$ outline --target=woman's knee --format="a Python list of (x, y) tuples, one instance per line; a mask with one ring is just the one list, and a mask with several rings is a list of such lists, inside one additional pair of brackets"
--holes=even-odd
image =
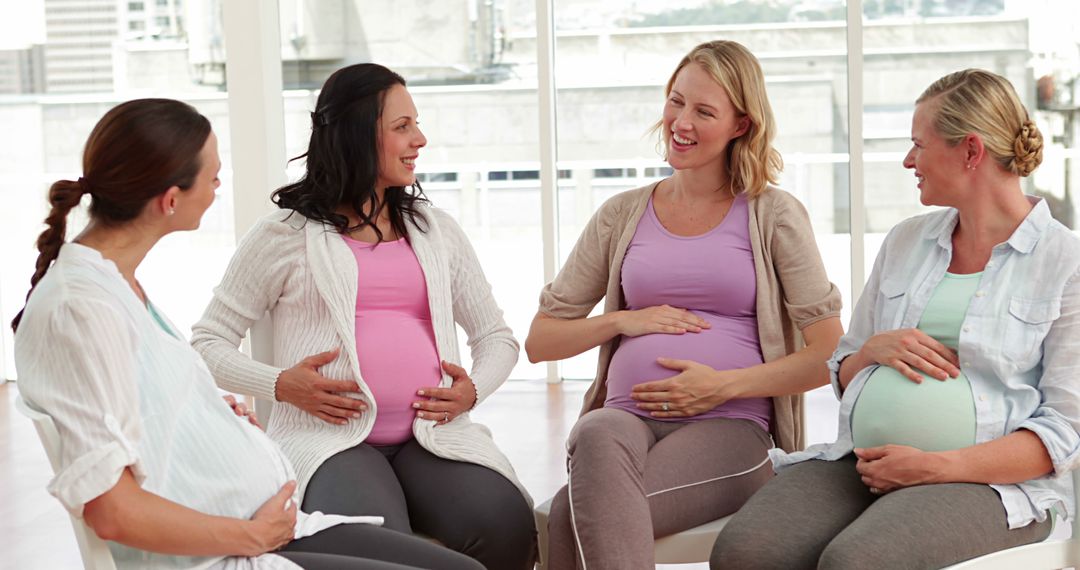
[(571, 517), (568, 490), (567, 486), (563, 486), (554, 496), (551, 501), (548, 519), (548, 524), (549, 528), (564, 524), (569, 525)]
[(818, 566), (819, 570), (855, 570), (874, 567), (888, 567), (882, 563), (881, 552), (860, 541), (846, 539), (842, 533), (827, 545), (820, 556)]
[(522, 506), (514, 505), (488, 512), (486, 517), (461, 522), (471, 527), (467, 533), (473, 536), (459, 545), (461, 551), (477, 559), (490, 569), (524, 570), (532, 568), (536, 558), (537, 534), (535, 520), (529, 506), (523, 502)]
[(753, 529), (744, 527), (734, 529), (729, 527), (722, 530), (714, 544), (709, 560), (710, 570), (740, 570), (750, 568), (765, 570), (779, 570), (796, 567), (779, 555), (776, 544), (771, 544), (772, 538), (765, 528), (763, 532), (757, 532)]
[(606, 408), (591, 411), (580, 418), (573, 428), (568, 438), (568, 451), (571, 456), (581, 453), (589, 454), (610, 452), (626, 448), (625, 440), (630, 437), (635, 429), (642, 429), (641, 420), (635, 416), (622, 410)]

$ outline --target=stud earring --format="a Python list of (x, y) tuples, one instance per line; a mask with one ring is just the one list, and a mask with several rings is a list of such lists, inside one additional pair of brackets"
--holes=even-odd
[(171, 216), (175, 214), (175, 208), (169, 208), (168, 213), (169, 216)]

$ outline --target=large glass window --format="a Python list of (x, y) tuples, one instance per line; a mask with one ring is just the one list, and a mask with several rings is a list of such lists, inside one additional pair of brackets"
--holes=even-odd
[[(1077, 118), (1080, 30), (1065, 0), (963, 2), (866, 0), (863, 4), (863, 180), (849, 181), (845, 4), (841, 1), (751, 0), (649, 0), (627, 3), (592, 0), (554, 0), (558, 141), (559, 252), (564, 259), (588, 218), (610, 195), (660, 179), (670, 173), (648, 131), (661, 112), (663, 85), (685, 50), (702, 41), (724, 37), (745, 43), (761, 60), (779, 128), (778, 146), (786, 162), (780, 185), (807, 205), (830, 278), (844, 291), (845, 323), (852, 305), (851, 282), (866, 279), (851, 273), (849, 224), (853, 215), (865, 223), (864, 262), (868, 271), (886, 231), (899, 221), (922, 211), (911, 175), (899, 164), (908, 147), (913, 100), (931, 81), (950, 71), (975, 65), (1003, 74), (1015, 84), (1048, 141), (1043, 165), (1025, 184), (1025, 190), (1048, 199), (1056, 218), (1076, 227), (1075, 187), (1080, 180)], [(546, 70), (537, 66), (534, 0), (459, 0), (434, 4), (410, 0), (279, 0), (287, 151), (290, 158), (304, 152), (316, 90), (333, 70), (356, 61), (378, 61), (400, 72), (409, 80), (429, 142), (418, 163), (420, 181), (434, 204), (454, 214), (471, 238), (517, 338), (525, 338), (542, 282), (537, 83)], [(5, 224), (0, 260), (0, 316), (7, 322), (21, 306), (36, 254), (32, 246), (45, 214), (44, 192), (54, 179), (78, 176), (80, 148), (95, 120), (112, 105), (139, 95), (171, 96), (191, 101), (215, 121), (225, 166), (220, 197), (198, 233), (168, 237), (147, 261), (140, 276), (154, 297), (184, 329), (198, 317), (231, 252), (233, 242), (230, 156), (224, 78), (224, 43), (220, 0), (133, 2), (113, 0), (33, 0), (8, 7), (0, 27), (0, 117), (12, 133), (0, 154), (0, 221)], [(595, 352), (562, 363), (564, 378), (592, 378)], [(127, 33), (152, 17), (176, 22), (165, 35)], [(13, 377), (10, 333), (5, 326), (0, 341), (0, 373)], [(513, 378), (541, 378), (547, 369), (521, 360)], [(852, 193), (862, 193), (865, 207), (857, 213), (848, 209)], [(169, 278), (190, 265), (190, 279)], [(289, 174), (296, 177), (302, 163), (293, 162)]]
[[(166, 97), (188, 101), (210, 119), (217, 134), (223, 164), (218, 199), (204, 217), (200, 231), (167, 235), (143, 262), (137, 277), (156, 304), (185, 332), (200, 317), (234, 247), (230, 145), (225, 84), (206, 84), (191, 74), (193, 51), (188, 36), (161, 41), (151, 38), (129, 40), (121, 36), (129, 3), (112, 0), (45, 0), (18, 4), (13, 24), (0, 36), (20, 38), (14, 49), (0, 49), (0, 121), (11, 134), (0, 142), (0, 227), (4, 227), (0, 261), (0, 309), (4, 372), (8, 378), (15, 378), (9, 322), (22, 307), (37, 256), (34, 244), (48, 210), (45, 193), (53, 181), (80, 177), (82, 148), (92, 127), (108, 109), (124, 101), (142, 97)], [(213, 0), (186, 3), (203, 34), (222, 43), (220, 13), (207, 9)], [(85, 224), (88, 200), (70, 218), (67, 240), (74, 238)], [(183, 10), (179, 2), (157, 10)]]
[(1076, 175), (1070, 159), (1078, 156), (1077, 111), (1080, 105), (1076, 83), (1080, 73), (1080, 26), (1071, 18), (1060, 18), (1068, 3), (1052, 0), (1022, 3), (1001, 0), (973, 3), (924, 3), (915, 9), (885, 8), (875, 11), (867, 10), (863, 37), (865, 49), (864, 97), (866, 260), (868, 272), (887, 231), (904, 218), (933, 209), (921, 205), (913, 173), (902, 166), (903, 158), (911, 146), (911, 121), (915, 100), (934, 80), (959, 69), (975, 67), (998, 73), (1010, 80), (1042, 131), (1046, 145), (1043, 163), (1034, 175), (1023, 180), (1024, 192), (1046, 199), (1056, 219), (1076, 229)]

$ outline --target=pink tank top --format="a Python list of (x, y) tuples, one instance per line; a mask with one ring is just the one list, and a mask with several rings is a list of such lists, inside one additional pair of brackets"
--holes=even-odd
[(423, 271), (411, 247), (404, 239), (381, 243), (377, 246), (343, 236), (354, 255), (358, 266), (358, 282), (355, 325), (355, 335), (361, 375), (373, 394), (377, 407), (375, 425), (365, 442), (374, 445), (398, 445), (412, 438), (412, 422), (416, 414), (411, 404), (421, 398), (415, 394), (419, 388), (437, 386), (441, 378), (440, 363), (436, 347)]

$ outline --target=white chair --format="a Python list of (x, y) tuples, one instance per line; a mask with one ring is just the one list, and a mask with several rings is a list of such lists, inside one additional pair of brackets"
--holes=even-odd
[[(89, 570), (117, 570), (111, 553), (106, 544), (80, 519), (70, 515), (71, 521), (81, 555), (84, 567)], [(61, 444), (58, 432), (52, 419), (49, 415), (33, 409), (18, 395), (15, 403), (18, 411), (33, 421), (35, 427), (54, 472), (59, 468)]]
[[(656, 564), (680, 564), (708, 562), (713, 546), (719, 533), (731, 518), (727, 516), (675, 534), (657, 539), (654, 544), (654, 556)], [(547, 526), (551, 503), (550, 499), (535, 508), (534, 512), (538, 533), (539, 559), (536, 566), (537, 570), (545, 570), (548, 559), (548, 537)]]
[[(267, 364), (273, 364), (274, 349), (273, 344), (273, 323), (271, 315), (268, 311), (263, 317), (252, 325), (247, 339), (250, 355), (253, 360)], [(246, 395), (251, 401), (258, 420), (263, 427), (268, 426), (274, 402), (264, 399)]]
[[(1014, 570), (1018, 569), (1031, 570), (1053, 570), (1072, 567), (1080, 568), (1080, 521), (1074, 515), (1071, 526), (1072, 536), (1066, 540), (1049, 540), (1039, 543), (1017, 547), (993, 553), (950, 566), (942, 570)], [(1075, 469), (1071, 472), (1074, 495), (1080, 499), (1080, 469)]]

